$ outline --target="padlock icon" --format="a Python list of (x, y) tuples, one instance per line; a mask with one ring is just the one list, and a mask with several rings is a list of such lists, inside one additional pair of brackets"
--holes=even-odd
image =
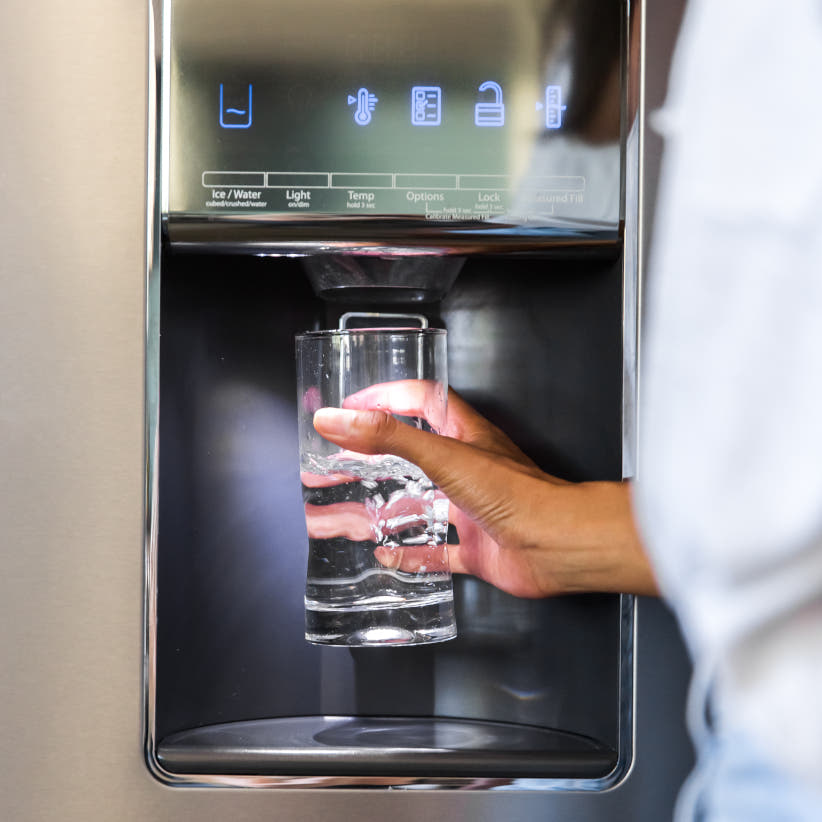
[(493, 81), (485, 81), (478, 88), (479, 92), (484, 92), (488, 91), (493, 92), (494, 98), (493, 102), (478, 102), (475, 106), (475, 125), (482, 127), (499, 127), (504, 125), (505, 119), (505, 107), (503, 101), (503, 93), (500, 85)]

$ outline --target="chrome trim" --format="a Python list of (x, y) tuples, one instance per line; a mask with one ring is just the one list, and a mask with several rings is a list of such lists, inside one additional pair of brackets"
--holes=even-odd
[[(626, 206), (623, 251), (624, 273), (623, 314), (623, 480), (636, 475), (638, 452), (639, 399), (639, 369), (643, 224), (643, 162), (644, 140), (646, 3), (642, 0), (629, 0), (626, 21), (627, 32), (626, 63), (632, 53), (636, 55), (637, 65), (633, 74), (628, 66), (626, 102), (635, 98), (637, 107), (633, 115), (633, 126), (626, 135)], [(627, 701), (619, 716), (627, 715), (630, 721), (620, 731), (620, 754), (623, 744), (631, 747), (631, 761), (623, 776), (627, 780), (634, 768), (633, 744), (636, 737), (638, 659), (635, 651), (638, 646), (638, 607), (635, 596), (622, 595), (623, 608), (630, 607), (631, 643), (621, 651), (621, 661), (631, 673), (621, 672), (621, 687), (627, 687), (621, 697)], [(628, 160), (633, 152), (636, 174), (628, 174), (629, 166)], [(638, 38), (636, 49), (632, 48), (634, 35)], [(634, 18), (637, 22), (635, 31), (630, 27)], [(625, 679), (630, 678), (629, 691)], [(631, 656), (626, 664), (625, 654)]]
[(154, 760), (156, 641), (156, 579), (157, 557), (159, 439), (159, 345), (161, 202), (165, 195), (159, 179), (163, 115), (158, 111), (161, 51), (154, 0), (148, 0), (148, 88), (146, 235), (145, 338), (146, 359), (145, 366), (145, 540), (143, 672), (143, 718), (144, 754), (150, 771), (157, 775)]
[(420, 329), (427, 329), (429, 326), (429, 321), (427, 317), (421, 314), (401, 313), (371, 312), (363, 311), (349, 311), (340, 316), (338, 330), (347, 330), (347, 322), (351, 319), (363, 319), (396, 320), (398, 319), (418, 321)]
[[(625, 168), (625, 206), (623, 248), (623, 350), (622, 475), (625, 480), (636, 475), (638, 445), (640, 311), (642, 256), (642, 198), (644, 131), (644, 94), (646, 3), (642, 0), (628, 0), (626, 11), (626, 93), (624, 102)], [(628, 779), (635, 765), (633, 744), (636, 738), (637, 692), (638, 605), (634, 596), (622, 595), (623, 616), (622, 627), (630, 630), (630, 636), (622, 636), (621, 663), (625, 668), (620, 674), (621, 703), (620, 717), (627, 716), (627, 722), (619, 731), (620, 756), (630, 747), (630, 760), (621, 778)], [(629, 61), (632, 54), (636, 56), (637, 65), (633, 71)], [(636, 99), (636, 112), (629, 111), (630, 101)]]
[[(641, 229), (640, 208), (642, 185), (641, 178), (643, 135), (643, 76), (644, 58), (645, 4), (639, 0), (629, 0), (626, 19), (626, 55), (638, 54), (638, 66), (632, 71), (626, 60), (626, 98), (623, 102), (623, 132), (625, 136), (624, 168), (625, 182), (625, 201), (623, 251), (623, 338), (622, 473), (623, 479), (633, 477), (636, 472), (637, 445), (639, 313), (638, 309), (640, 276)], [(631, 112), (629, 108), (631, 100), (637, 100), (637, 111)], [(634, 31), (639, 41), (634, 53)], [(632, 30), (632, 24), (638, 25), (637, 30)]]
[[(434, 227), (422, 220), (388, 216), (368, 219), (346, 216), (305, 215), (297, 224), (290, 215), (264, 214), (251, 221), (244, 217), (221, 215), (206, 218), (196, 215), (178, 213), (171, 215), (164, 210), (163, 223), (171, 246), (178, 251), (256, 254), (283, 256), (326, 254), (395, 256), (507, 254), (548, 254), (570, 250), (587, 253), (617, 255), (621, 233), (615, 225), (594, 230), (590, 224), (584, 226), (566, 225), (561, 236), (555, 226), (532, 236), (508, 235), (506, 226)], [(323, 232), (322, 239), (316, 239), (319, 231)], [(167, 183), (168, 170), (163, 175)]]

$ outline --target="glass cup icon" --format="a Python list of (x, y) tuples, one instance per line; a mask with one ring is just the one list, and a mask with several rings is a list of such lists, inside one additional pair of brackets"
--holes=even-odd
[(416, 465), (391, 455), (366, 455), (344, 450), (321, 437), (313, 427), (313, 412), (322, 407), (379, 409), (392, 413), (404, 423), (437, 433), (444, 426), (447, 394), (446, 331), (439, 329), (390, 329), (310, 331), (296, 337), (300, 465), (308, 544), (305, 602), (306, 639), (312, 643), (357, 646), (383, 646), (440, 642), (456, 636), (452, 583), (447, 554), (448, 500)]

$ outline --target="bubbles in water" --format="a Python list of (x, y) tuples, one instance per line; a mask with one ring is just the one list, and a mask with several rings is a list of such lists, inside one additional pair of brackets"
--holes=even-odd
[[(301, 469), (314, 477), (304, 487), (307, 517), (322, 517), (324, 527), (322, 538), (310, 537), (306, 600), (306, 637), (312, 641), (339, 644), (378, 644), (377, 636), (408, 636), (407, 642), (441, 641), (456, 636), (450, 575), (448, 571), (446, 545), (448, 502), (418, 467), (396, 456), (369, 456), (344, 452), (330, 456), (304, 454)], [(370, 541), (361, 535), (370, 531)]]

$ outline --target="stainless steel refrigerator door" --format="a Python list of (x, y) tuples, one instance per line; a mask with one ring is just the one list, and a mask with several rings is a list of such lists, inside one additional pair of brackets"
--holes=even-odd
[(689, 762), (681, 727), (685, 664), (670, 617), (655, 602), (639, 602), (637, 741), (634, 771), (620, 788), (606, 794), (529, 794), (500, 791), (435, 792), (362, 790), (177, 789), (163, 786), (150, 775), (143, 759), (142, 673), (144, 552), (144, 407), (146, 228), (146, 187), (150, 172), (146, 130), (149, 113), (149, 8), (139, 0), (5, 0), (0, 9), (0, 189), (2, 193), (0, 337), (0, 523), (4, 561), (0, 587), (3, 630), (0, 634), (0, 815), (7, 820), (215, 820), (295, 820), (445, 817), (476, 820), (661, 820), (669, 817), (674, 793)]

